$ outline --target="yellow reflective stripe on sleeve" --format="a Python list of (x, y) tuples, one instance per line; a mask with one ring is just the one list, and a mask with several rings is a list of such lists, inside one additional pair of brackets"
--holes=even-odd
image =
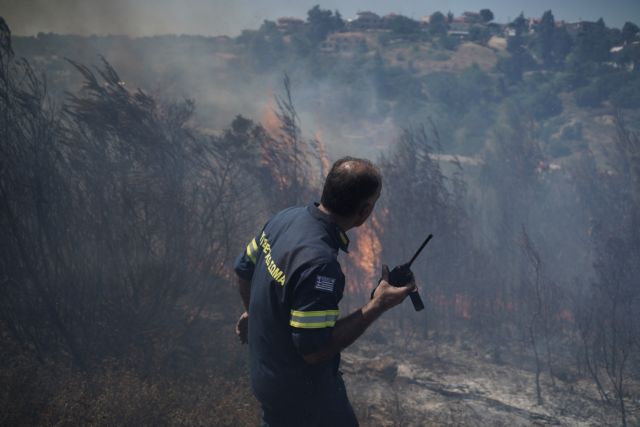
[(253, 239), (251, 243), (248, 244), (246, 248), (246, 252), (248, 256), (254, 264), (256, 263), (257, 255), (257, 245), (255, 241), (255, 239)]
[(309, 311), (304, 312), (300, 311), (292, 310), (291, 313), (290, 325), (299, 328), (307, 328), (312, 329), (316, 328), (333, 327), (338, 319), (339, 310)]
[(313, 311), (301, 311), (291, 310), (291, 315), (297, 317), (313, 317), (318, 316), (333, 315), (338, 316), (339, 314), (339, 310), (335, 310)]
[(319, 328), (332, 327), (334, 326), (336, 322), (335, 321), (319, 322), (309, 322), (307, 323), (299, 322), (291, 320), (290, 325), (298, 328), (315, 329)]

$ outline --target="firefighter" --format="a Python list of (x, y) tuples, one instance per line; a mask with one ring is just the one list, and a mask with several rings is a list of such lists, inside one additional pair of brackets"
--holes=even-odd
[(404, 287), (392, 287), (388, 282), (388, 268), (383, 265), (381, 279), (372, 299), (361, 308), (345, 316), (340, 316), (338, 304), (344, 293), (345, 278), (337, 259), (339, 250), (348, 251), (349, 240), (345, 232), (364, 223), (373, 210), (381, 191), (382, 182), (379, 170), (368, 160), (344, 157), (333, 165), (325, 181), (320, 204), (288, 208), (276, 214), (250, 242), (234, 264), (244, 309), (235, 329), (241, 341), (249, 343), (251, 387), (262, 407), (262, 425), (273, 427), (304, 426), (333, 427), (358, 425), (339, 370), (340, 351), (351, 344), (385, 311), (401, 303), (416, 287), (414, 280)]

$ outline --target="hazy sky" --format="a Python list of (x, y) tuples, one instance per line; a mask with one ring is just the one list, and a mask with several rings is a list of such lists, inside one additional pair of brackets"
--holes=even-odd
[(31, 35), (41, 32), (88, 34), (126, 34), (134, 36), (164, 34), (236, 35), (244, 28), (256, 29), (265, 18), (273, 20), (282, 16), (306, 17), (306, 11), (316, 4), (326, 9), (339, 10), (345, 18), (352, 18), (357, 11), (370, 10), (380, 14), (394, 12), (418, 19), (437, 10), (444, 12), (451, 11), (457, 15), (466, 10), (476, 11), (482, 8), (491, 8), (498, 22), (506, 22), (523, 11), (526, 16), (541, 16), (545, 10), (552, 9), (557, 20), (562, 19), (569, 21), (596, 20), (602, 16), (608, 26), (621, 27), (626, 20), (640, 24), (640, 0), (460, 0), (398, 0), (394, 1), (366, 0), (267, 0), (260, 1), (242, 0), (0, 0), (0, 15), (6, 19), (14, 34)]

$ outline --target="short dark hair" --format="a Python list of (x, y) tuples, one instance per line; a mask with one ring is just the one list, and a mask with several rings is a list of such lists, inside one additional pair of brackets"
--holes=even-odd
[(369, 160), (351, 157), (343, 157), (335, 162), (326, 178), (322, 194), (321, 201), (322, 205), (327, 208), (331, 212), (341, 216), (350, 216), (356, 214), (364, 202), (375, 194), (382, 185), (382, 179), (379, 169)]

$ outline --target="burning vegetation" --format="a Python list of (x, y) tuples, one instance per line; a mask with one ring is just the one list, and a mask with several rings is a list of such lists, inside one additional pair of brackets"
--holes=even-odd
[[(10, 425), (90, 424), (255, 425), (259, 414), (246, 381), (245, 353), (234, 340), (233, 326), (241, 305), (231, 284), (231, 261), (270, 214), (285, 207), (315, 201), (332, 156), (321, 131), (307, 139), (294, 104), (291, 80), (287, 76), (259, 124), (239, 114), (222, 132), (211, 136), (194, 124), (195, 105), (190, 101), (171, 103), (125, 84), (107, 60), (95, 69), (70, 61), (65, 65), (85, 82), (60, 105), (52, 102), (45, 83), (28, 62), (14, 58), (9, 29), (0, 17), (0, 273), (1, 380), (0, 423)], [(467, 162), (443, 153), (437, 122), (405, 128), (377, 160), (385, 185), (375, 216), (352, 234), (351, 253), (342, 261), (348, 283), (345, 307), (360, 305), (377, 282), (382, 262), (393, 266), (406, 260), (430, 232), (436, 237), (413, 267), (427, 309), (418, 315), (409, 307), (390, 314), (379, 327), (394, 332), (387, 342), (375, 330), (345, 355), (346, 372), (352, 374), (352, 399), (363, 425), (510, 424), (530, 424), (635, 425), (640, 407), (640, 137), (629, 128), (623, 110), (614, 110), (615, 129), (602, 159), (588, 150), (563, 169), (540, 168), (546, 161), (534, 112), (511, 105), (499, 111), (501, 125), (488, 134), (488, 148), (478, 161)], [(472, 402), (467, 409), (455, 406), (461, 401)], [(480, 422), (468, 414), (481, 410)]]

